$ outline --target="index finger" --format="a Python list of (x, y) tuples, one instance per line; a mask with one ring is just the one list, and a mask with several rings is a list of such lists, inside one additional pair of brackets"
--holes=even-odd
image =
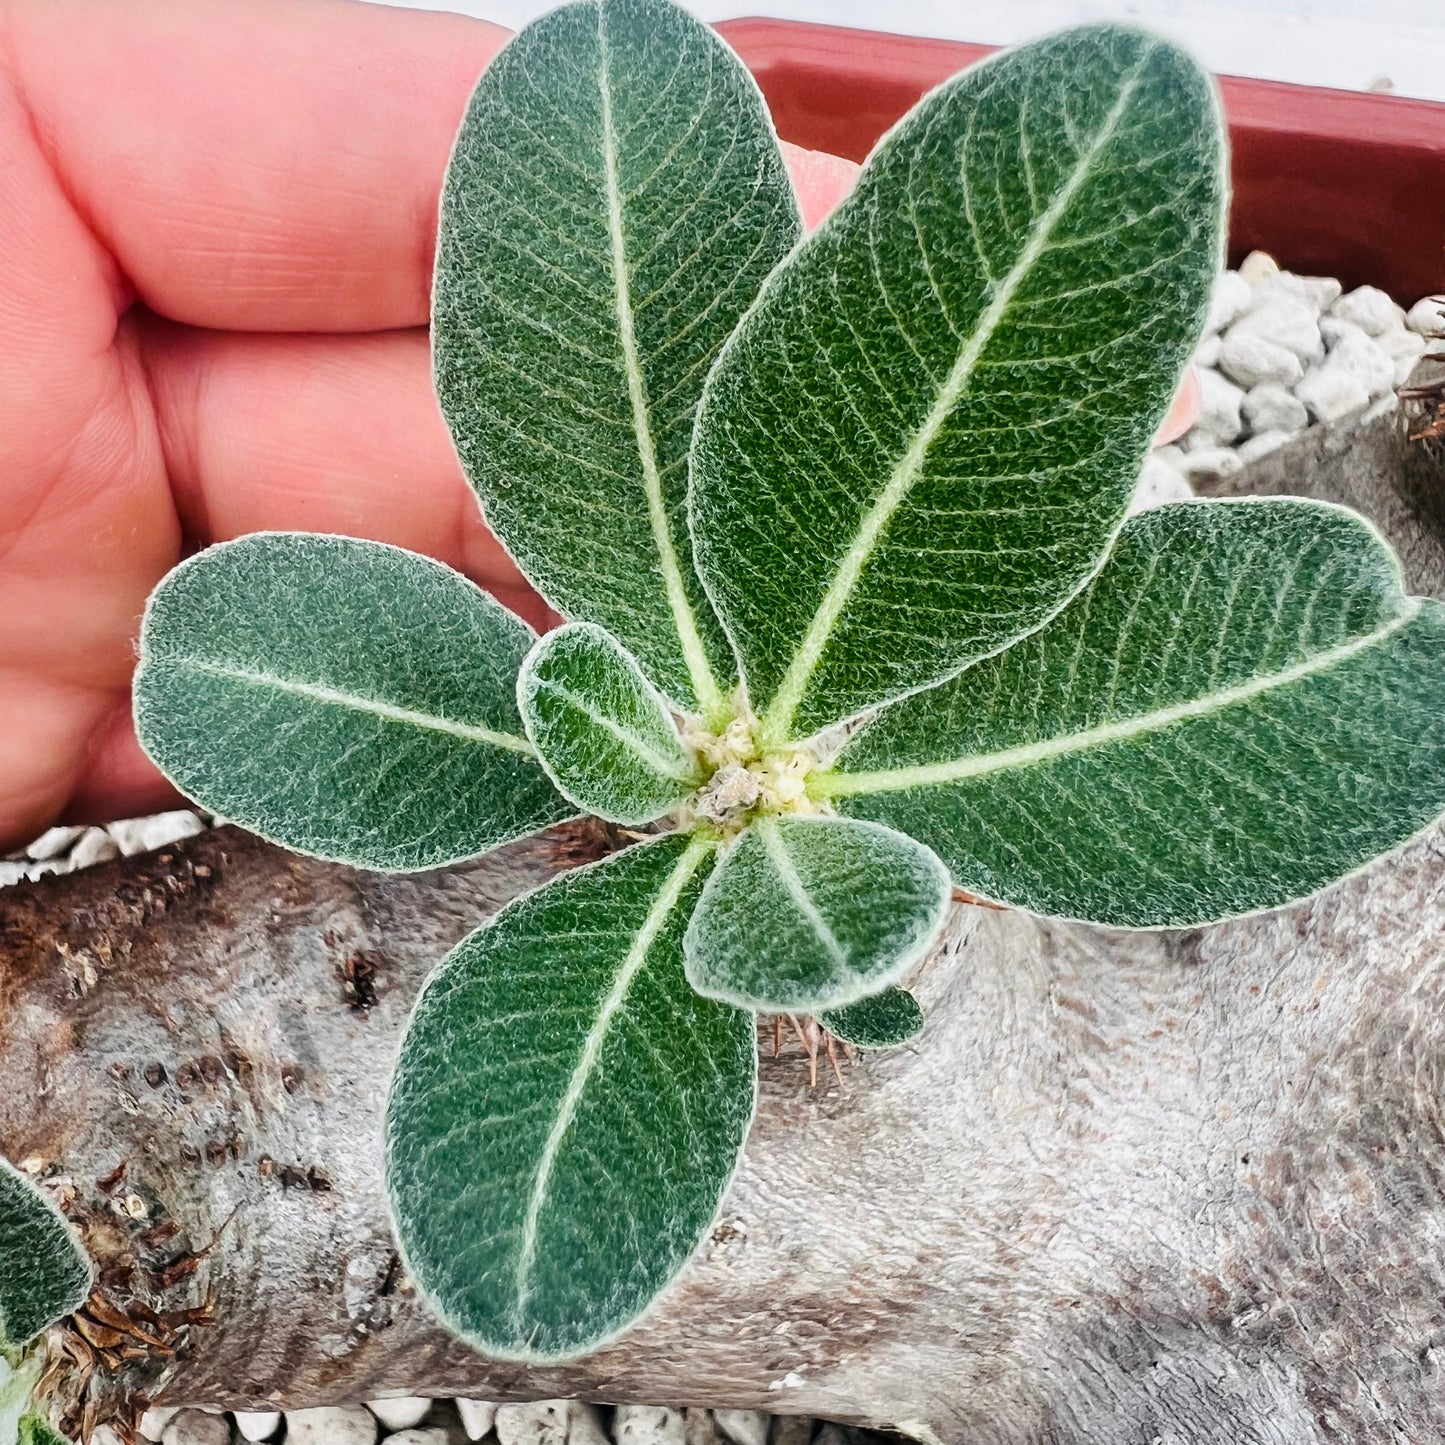
[(0, 6), (0, 40), (47, 157), (76, 209), (148, 307), (179, 322), (235, 330), (373, 330), (426, 322), (437, 199), (452, 140), (474, 81), (508, 36), (500, 26), (452, 15), (333, 0), (59, 0), (53, 4)]

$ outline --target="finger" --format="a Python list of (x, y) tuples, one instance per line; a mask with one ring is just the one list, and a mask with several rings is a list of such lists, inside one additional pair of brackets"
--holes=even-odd
[(131, 712), (129, 690), (112, 695), (99, 722), (92, 728), (87, 753), (58, 822), (79, 824), (104, 823), (113, 819), (143, 816), (191, 805), (150, 762), (136, 741)]
[[(455, 565), (542, 627), (552, 618), (483, 524), (473, 495), (463, 481), (433, 398), (425, 333), (418, 330), (357, 336), (234, 334), (180, 327), (156, 319), (143, 325), (144, 352), (177, 508), (189, 537), (202, 545), (268, 528), (325, 531), (389, 541)], [(850, 161), (784, 144), (784, 152), (806, 216), (820, 220), (850, 188), (859, 168)]]
[(1199, 416), (1201, 403), (1201, 390), (1197, 369), (1192, 363), (1186, 369), (1170, 408), (1154, 440), (1154, 445), (1165, 445), (1176, 440), (1192, 428)]
[(260, 530), (304, 530), (371, 538), (423, 553), (458, 568), (539, 626), (548, 622), (548, 612), (483, 523), (475, 496), (465, 483), (433, 396), (426, 334), (418, 329), (353, 336), (236, 334), (191, 329), (152, 319), (140, 328), (141, 344), (177, 510), (190, 542), (203, 545)]
[(236, 329), (373, 329), (421, 324), (426, 317), (436, 203), (450, 144), (473, 83), (507, 35), (497, 26), (456, 16), (333, 0), (57, 0), (5, 7), (10, 57), (37, 134), (75, 207), (150, 309), (193, 324)]
[(821, 223), (851, 189), (861, 169), (857, 163), (825, 152), (813, 151), (783, 141), (782, 149), (799, 201), (805, 229), (811, 230)]
[(39, 131), (6, 76), (0, 57), (0, 471), (0, 840), (35, 836), (65, 799), (105, 702), (105, 689), (125, 687), (134, 660), (127, 641), (149, 586), (175, 558), (178, 534), (133, 337), (115, 322), (124, 286), (114, 266), (78, 217), (39, 149)]

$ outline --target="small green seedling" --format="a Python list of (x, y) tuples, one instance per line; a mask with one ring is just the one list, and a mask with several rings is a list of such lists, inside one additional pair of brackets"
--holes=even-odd
[(66, 1220), (29, 1179), (0, 1158), (0, 1445), (51, 1445), (58, 1438), (37, 1410), (36, 1389), (43, 1361), (31, 1345), (46, 1329), (80, 1307), (90, 1293), (93, 1269)]
[(1403, 594), (1398, 561), (1367, 522), (1300, 499), (1182, 504), (1125, 519), (1143, 461), (1200, 331), (1222, 254), (1225, 171), (1219, 104), (1208, 77), (1174, 46), (1128, 27), (1091, 25), (994, 57), (931, 92), (878, 144), (847, 201), (807, 239), (761, 96), (722, 41), (665, 0), (582, 0), (524, 29), (481, 77), (458, 138), (442, 198), (433, 333), (439, 401), (490, 526), (568, 624), (540, 639), (467, 581), (434, 562), (374, 543), (304, 535), (253, 535), (194, 556), (161, 583), (145, 615), (134, 711), (147, 752), (195, 800), (290, 848), (375, 869), (431, 869), (585, 812), (649, 833), (639, 843), (517, 900), (456, 947), (421, 993), (395, 1068), (386, 1127), (386, 1181), (405, 1265), (450, 1329), (496, 1358), (539, 1362), (572, 1358), (618, 1336), (683, 1268), (716, 1217), (755, 1112), (756, 1014), (794, 1013), (866, 1048), (912, 1038), (921, 1016), (901, 985), (937, 941), (954, 887), (1015, 907), (1129, 928), (1192, 926), (1300, 899), (1402, 843), (1445, 809), (1445, 608)]

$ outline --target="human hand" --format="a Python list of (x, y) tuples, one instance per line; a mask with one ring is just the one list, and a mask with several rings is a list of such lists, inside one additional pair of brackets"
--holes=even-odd
[[(508, 36), (501, 27), (460, 17), (330, 0), (128, 0), (0, 1), (0, 847), (26, 840), (57, 819), (94, 820), (158, 810), (176, 796), (140, 751), (130, 727), (129, 691), (139, 619), (148, 591), (187, 550), (261, 529), (303, 529), (379, 539), (429, 554), (458, 568), (538, 625), (548, 613), (489, 534), (461, 475), (431, 392), (426, 328), (437, 197), (452, 138), (475, 78)], [(852, 183), (852, 163), (788, 148), (806, 219), (815, 225)]]

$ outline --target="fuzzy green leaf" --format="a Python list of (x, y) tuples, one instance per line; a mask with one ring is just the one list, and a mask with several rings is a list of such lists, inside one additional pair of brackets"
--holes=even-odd
[(918, 1035), (923, 1027), (923, 1014), (914, 996), (902, 988), (891, 987), (841, 1009), (826, 1011), (819, 1016), (819, 1024), (836, 1038), (855, 1047), (866, 1049), (882, 1049), (900, 1046)]
[(1364, 520), (1342, 509), (1292, 498), (1170, 505), (1134, 518), (1091, 586), (1046, 628), (946, 684), (885, 709), (839, 759), (840, 772), (815, 782), (843, 812), (901, 828), (939, 851), (964, 889), (1040, 912), (1124, 926), (1185, 926), (1276, 906), (1310, 894), (1409, 838), (1445, 810), (1445, 606), (1403, 595), (1398, 560)]
[(730, 681), (734, 664), (692, 568), (685, 514), (686, 460), (696, 406), (708, 368), (762, 281), (799, 234), (798, 212), (769, 118), (752, 78), (716, 35), (665, 0), (591, 0), (555, 11), (523, 30), (486, 70), (469, 105), (446, 180), (439, 235), (433, 329), (438, 393), (460, 455), (490, 524), (534, 583), (566, 616), (597, 622), (620, 639), (669, 697), (717, 715), (724, 706), (714, 673)]
[(566, 626), (543, 637), (524, 662), (518, 685), (519, 701), (528, 736), (561, 792), (589, 812), (622, 825), (650, 822), (680, 804), (703, 780), (695, 755), (683, 745), (665, 701), (642, 674), (634, 659), (605, 630), (586, 623)]
[(705, 886), (686, 935), (687, 977), (700, 994), (762, 1011), (817, 1011), (849, 1004), (900, 977), (917, 962), (941, 930), (952, 888), (945, 868), (927, 848), (891, 829), (837, 819), (786, 816), (761, 819), (739, 836)]
[(0, 1353), (21, 1348), (52, 1324), (79, 1307), (89, 1295), (93, 1268), (68, 1223), (46, 1196), (8, 1162), (0, 1158)]
[(381, 544), (313, 534), (256, 534), (202, 552), (168, 574), (145, 610), (134, 699), (137, 734), (148, 755), (190, 798), (263, 836), (304, 853), (377, 869), (421, 869), (469, 857), (576, 813), (556, 792), (525, 736), (516, 701), (516, 675), (536, 633), (463, 577), (434, 561)]
[(691, 510), (699, 571), (735, 646), (767, 742), (775, 745), (941, 679), (1044, 622), (1098, 568), (1131, 498), (1146, 451), (1199, 331), (1222, 250), (1223, 137), (1212, 83), (1182, 51), (1130, 28), (1092, 25), (1025, 46), (979, 64), (930, 94), (878, 146), (848, 200), (772, 277), (719, 359), (705, 391), (693, 448)]
[(754, 1111), (756, 1033), (750, 1015), (694, 995), (683, 974), (682, 937), (712, 846), (671, 835), (563, 876), (511, 905), (454, 950), (422, 994), (401, 1048), (387, 1116), (387, 1178), (396, 1229), (408, 1270), (449, 1328), (495, 1358), (545, 1362), (582, 1354), (624, 1330), (681, 1270), (711, 1224), (737, 1162)]

